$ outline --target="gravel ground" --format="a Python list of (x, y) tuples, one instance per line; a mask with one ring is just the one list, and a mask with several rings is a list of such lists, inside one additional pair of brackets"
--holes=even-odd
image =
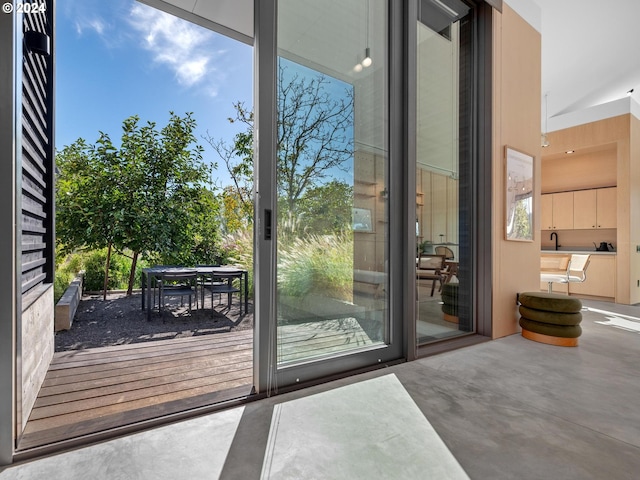
[(188, 306), (181, 307), (178, 299), (172, 299), (166, 311), (161, 314), (156, 311), (152, 312), (151, 319), (147, 321), (147, 311), (141, 311), (141, 293), (135, 293), (130, 296), (119, 294), (109, 294), (104, 301), (102, 294), (83, 296), (75, 316), (70, 330), (57, 332), (55, 336), (55, 351), (65, 351), (187, 337), (249, 329), (253, 327), (253, 310), (250, 302), (249, 312), (239, 316), (239, 304), (237, 296), (233, 296), (233, 304), (229, 309), (223, 296), (222, 302), (215, 296), (213, 300), (213, 311), (211, 307), (211, 297), (205, 299), (204, 308), (194, 309), (189, 315)]

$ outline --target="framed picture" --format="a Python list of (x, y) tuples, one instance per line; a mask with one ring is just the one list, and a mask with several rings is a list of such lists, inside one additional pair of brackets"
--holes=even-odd
[(521, 241), (533, 241), (534, 235), (534, 157), (505, 145), (505, 236), (506, 240)]
[(361, 232), (372, 232), (373, 230), (371, 211), (370, 209), (360, 208), (353, 208), (353, 230)]

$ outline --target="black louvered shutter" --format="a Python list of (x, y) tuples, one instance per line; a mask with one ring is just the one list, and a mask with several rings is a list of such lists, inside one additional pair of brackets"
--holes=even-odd
[(54, 202), (54, 104), (53, 35), (54, 31), (53, 14), (53, 0), (45, 3), (33, 4), (47, 7), (23, 15), (23, 30), (24, 36), (23, 51), (22, 100), (21, 218), (21, 288), (23, 296), (45, 283), (52, 283), (54, 279), (55, 249)]

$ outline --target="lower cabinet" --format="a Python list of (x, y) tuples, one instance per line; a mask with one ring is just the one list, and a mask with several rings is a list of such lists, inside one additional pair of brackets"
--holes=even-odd
[[(586, 280), (582, 283), (561, 284), (557, 283), (553, 283), (553, 293), (582, 295), (615, 299), (616, 293), (616, 255), (592, 254), (586, 272)], [(547, 291), (548, 284), (541, 282), (540, 287), (541, 291)]]
[(569, 286), (569, 293), (574, 294), (616, 298), (616, 255), (591, 255), (589, 264), (586, 273), (586, 281), (582, 283), (571, 283)]

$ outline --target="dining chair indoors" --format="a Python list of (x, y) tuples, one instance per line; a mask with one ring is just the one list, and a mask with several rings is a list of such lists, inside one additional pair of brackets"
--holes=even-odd
[(439, 255), (444, 255), (446, 260), (453, 260), (454, 258), (454, 253), (449, 247), (443, 246), (436, 246), (435, 249), (435, 253)]
[(586, 279), (586, 273), (590, 260), (590, 254), (571, 254), (566, 271), (562, 273), (557, 273), (541, 272), (541, 282), (548, 282), (548, 292), (552, 294), (553, 283), (583, 283)]
[(429, 254), (425, 255), (421, 255), (418, 260), (416, 271), (416, 277), (420, 280), (432, 280), (431, 291), (431, 296), (435, 295), (434, 294), (436, 283), (439, 283), (439, 290), (441, 289), (443, 282), (443, 273), (445, 266), (445, 256), (436, 254)]

